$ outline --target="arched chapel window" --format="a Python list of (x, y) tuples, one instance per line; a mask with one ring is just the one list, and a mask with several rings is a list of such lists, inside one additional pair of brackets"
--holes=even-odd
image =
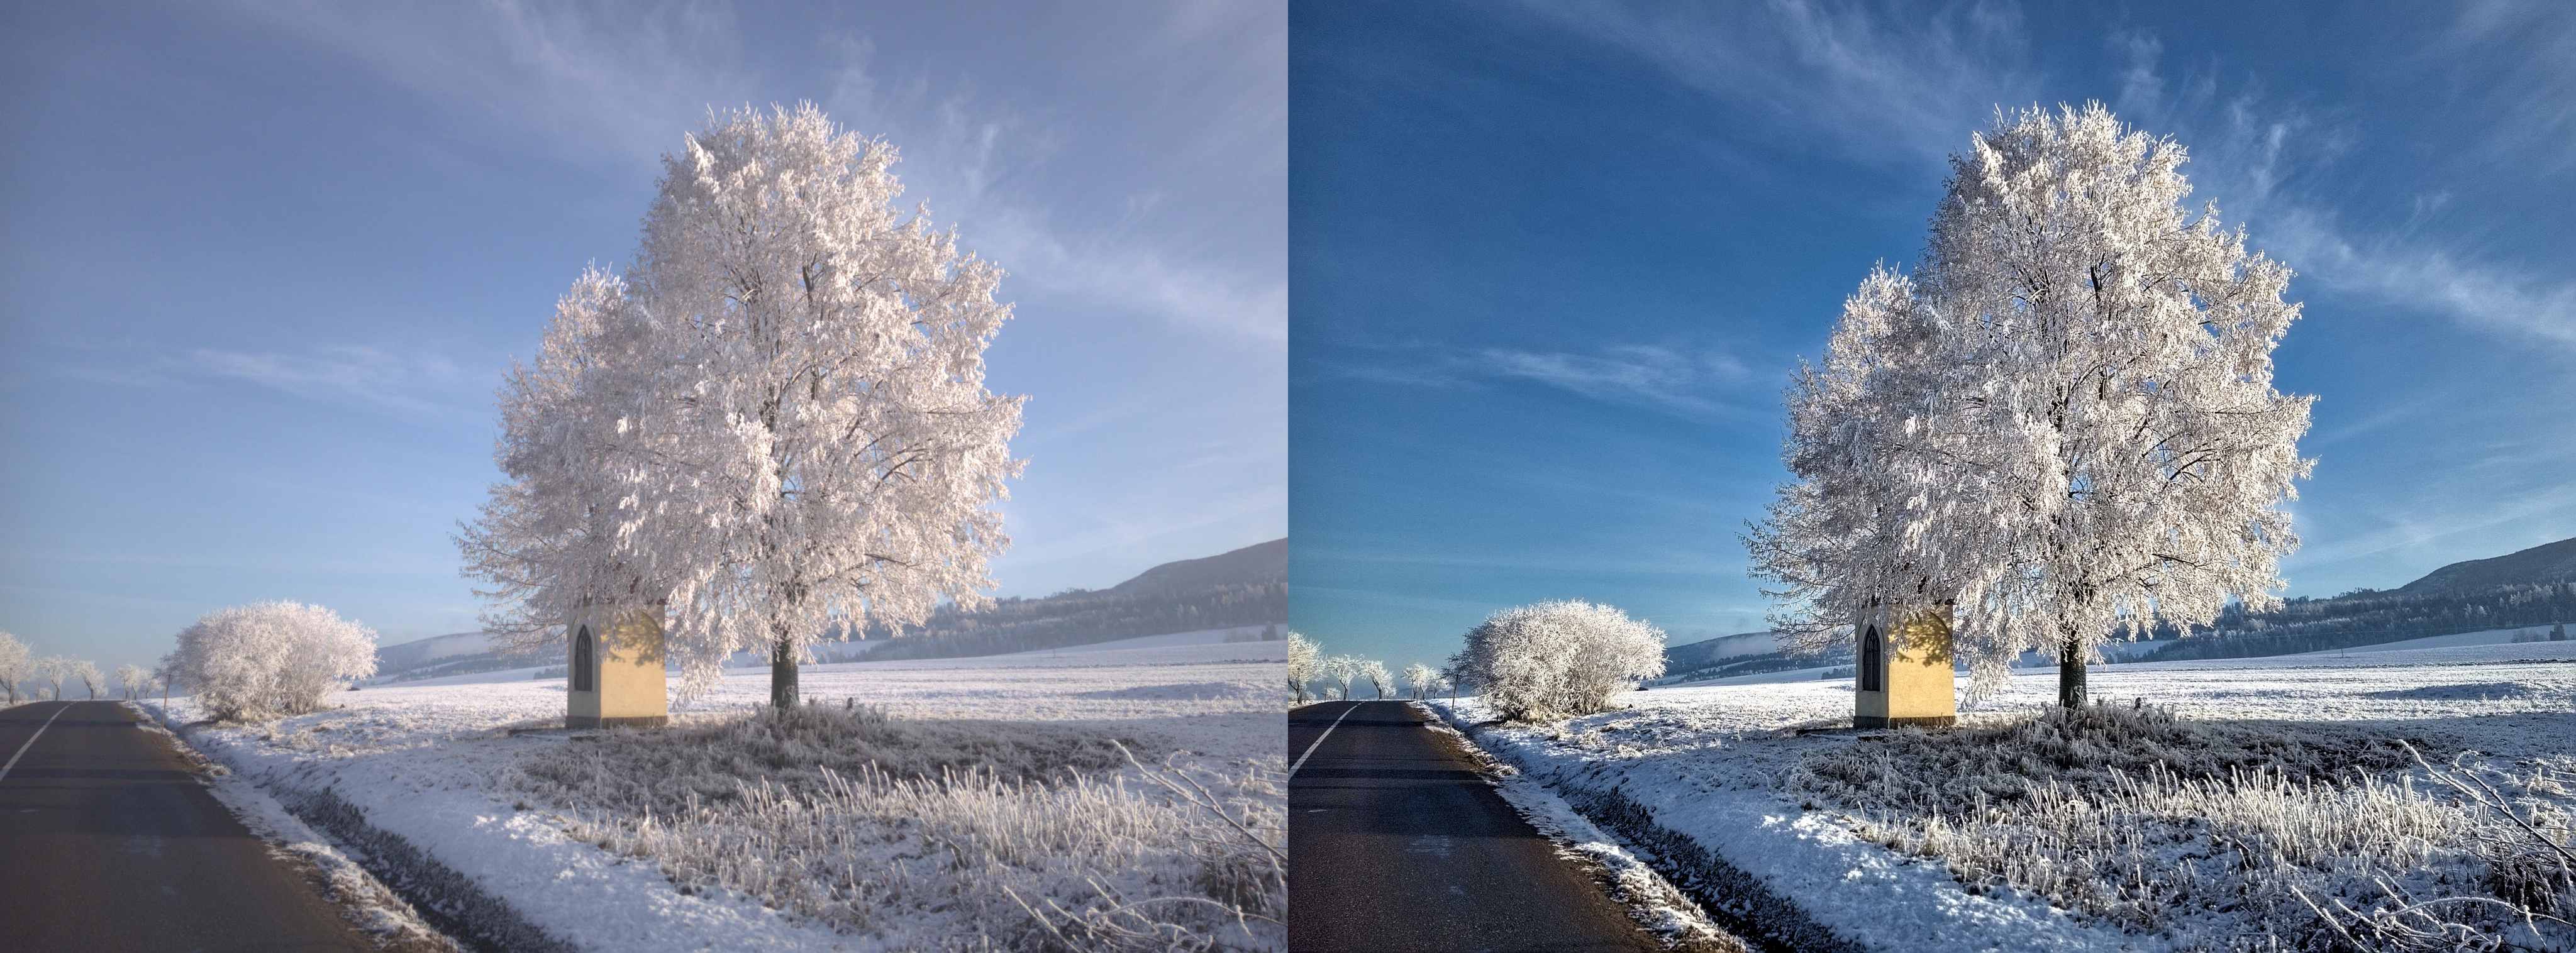
[(595, 691), (595, 676), (594, 651), (592, 635), (586, 625), (579, 629), (574, 645), (571, 679), (571, 691)]
[(1868, 627), (1860, 646), (1859, 673), (1859, 691), (1883, 691), (1884, 657), (1879, 630), (1873, 625)]

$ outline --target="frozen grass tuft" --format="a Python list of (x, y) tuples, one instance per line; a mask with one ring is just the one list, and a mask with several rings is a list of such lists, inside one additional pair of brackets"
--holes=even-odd
[(674, 815), (703, 803), (721, 803), (739, 797), (740, 784), (764, 782), (798, 794), (820, 788), (828, 772), (847, 778), (871, 771), (897, 778), (934, 778), (970, 770), (1009, 780), (1053, 780), (1127, 766), (1119, 744), (1142, 747), (1139, 741), (1071, 727), (1011, 721), (894, 719), (882, 707), (846, 703), (810, 705), (647, 730), (615, 729), (557, 746), (519, 765), (534, 791), (593, 808)]
[(2545, 831), (2564, 843), (2570, 816), (2554, 798), (2568, 783), (2564, 766), (2541, 765), (2517, 776), (2456, 760), (2448, 771), (2423, 762), (2407, 741), (2348, 729), (2189, 722), (2148, 707), (2055, 710), (2025, 722), (1945, 732), (1903, 731), (1807, 758), (1789, 778), (1793, 789), (1854, 808), (1859, 835), (1905, 853), (1941, 859), (1970, 891), (2017, 890), (2132, 931), (2157, 932), (2219, 920), (2237, 921), (2240, 946), (2303, 949), (2378, 948), (2417, 933), (2457, 949), (2569, 949), (2576, 937), (2563, 920), (2573, 900), (2563, 846), (2552, 852)]
[(1284, 945), (1284, 796), (1276, 764), (1256, 764), (1228, 773), (1167, 762), (1151, 767), (1135, 761), (1115, 739), (1069, 728), (1010, 722), (907, 721), (864, 707), (810, 707), (657, 732), (612, 732), (598, 742), (559, 745), (522, 765), (530, 786), (573, 811), (572, 834), (614, 851), (655, 861), (683, 891), (733, 890), (778, 909), (913, 948), (1272, 950)]
[(2042, 780), (2055, 780), (2082, 792), (2111, 786), (2155, 768), (2184, 779), (2224, 778), (2257, 768), (2301, 781), (2401, 770), (2414, 764), (2403, 739), (2347, 726), (2209, 722), (2179, 719), (2170, 710), (2135, 703), (2071, 710), (2052, 707), (2034, 718), (1936, 731), (1907, 728), (1806, 760), (1793, 778), (1793, 786), (1845, 801), (1889, 809), (1924, 811), (1952, 809), (1975, 800), (2010, 801), (2025, 797)]

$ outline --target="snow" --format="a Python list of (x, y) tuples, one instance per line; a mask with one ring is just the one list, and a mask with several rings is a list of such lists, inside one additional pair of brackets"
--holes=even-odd
[[(917, 948), (933, 938), (842, 934), (718, 889), (682, 894), (652, 862), (623, 857), (569, 836), (570, 819), (532, 801), (510, 784), (519, 758), (541, 746), (574, 743), (558, 731), (511, 735), (509, 729), (557, 726), (563, 711), (563, 679), (532, 680), (525, 669), (338, 693), (331, 709), (258, 726), (192, 727), (187, 738), (217, 760), (290, 802), (299, 794), (329, 789), (364, 813), (367, 824), (408, 841), (546, 931), (591, 946), (647, 951), (748, 948), (839, 949)], [(961, 659), (810, 666), (801, 674), (805, 698), (818, 704), (849, 698), (885, 706), (898, 717), (1002, 719), (1093, 726), (1131, 736), (1154, 735), (1200, 763), (1235, 770), (1264, 759), (1280, 762), (1278, 659), (1283, 642), (1163, 649), (1114, 649), (1069, 659)], [(744, 711), (767, 700), (766, 672), (728, 672), (705, 696), (673, 709), (675, 720), (690, 720)], [(190, 699), (175, 698), (168, 714), (182, 722), (201, 717)], [(1124, 664), (1158, 652), (1157, 664)]]
[[(1655, 825), (1680, 834), (1747, 873), (1817, 922), (1864, 946), (1933, 950), (2160, 949), (2189, 947), (2195, 937), (2126, 934), (2007, 891), (1971, 895), (1939, 864), (1904, 856), (1858, 838), (1844, 813), (1789, 797), (1774, 785), (1804, 754), (1858, 741), (1848, 732), (1800, 734), (1797, 729), (1848, 725), (1853, 680), (1809, 677), (1768, 683), (1671, 687), (1623, 695), (1622, 709), (1550, 726), (1483, 726), (1475, 732), (1481, 745), (1574, 801), (1613, 789), (1644, 809)], [(2144, 698), (2189, 719), (2333, 722), (2442, 734), (2486, 755), (2525, 759), (2576, 750), (2576, 642), (2432, 646), (2355, 654), (2105, 665), (2089, 675), (2096, 698)], [(2055, 699), (2055, 671), (2018, 669), (1993, 697), (1962, 709), (1968, 719), (2039, 709)], [(1471, 724), (1491, 717), (1474, 698), (1434, 705)]]

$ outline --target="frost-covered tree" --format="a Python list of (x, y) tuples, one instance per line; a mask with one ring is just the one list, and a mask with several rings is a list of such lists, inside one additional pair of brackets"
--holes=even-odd
[(1337, 689), (1339, 699), (1348, 700), (1355, 681), (1361, 676), (1363, 661), (1355, 656), (1345, 654), (1328, 657), (1320, 665), (1320, 674), (1327, 683)]
[(374, 674), (376, 632), (322, 607), (278, 600), (224, 609), (207, 614), (178, 634), (178, 647), (167, 667), (178, 680), (188, 685), (208, 714), (219, 719), (257, 720), (312, 711), (345, 682)]
[(1383, 699), (1391, 697), (1396, 686), (1394, 677), (1382, 661), (1368, 660), (1360, 663), (1360, 675), (1370, 684), (1376, 698)]
[(28, 647), (11, 633), (0, 631), (0, 689), (5, 689), (9, 705), (15, 705), (18, 700), (18, 691), (20, 683), (30, 677), (32, 660)]
[(1404, 669), (1402, 675), (1404, 682), (1411, 687), (1411, 697), (1418, 700), (1437, 690), (1439, 675), (1431, 666), (1415, 662)]
[(75, 679), (84, 687), (87, 699), (96, 699), (99, 691), (105, 684), (105, 676), (95, 664), (87, 660), (70, 660), (67, 665), (71, 677)]
[(1020, 425), (1022, 400), (986, 389), (983, 353), (1012, 310), (993, 298), (1002, 271), (896, 205), (895, 148), (845, 131), (811, 105), (716, 115), (669, 157), (634, 265), (623, 279), (590, 271), (565, 295), (535, 365), (515, 370), (502, 396), (504, 433), (495, 458), (508, 477), (458, 539), (470, 573), (488, 581), (500, 609), (486, 622), (526, 646), (548, 645), (582, 604), (653, 606), (667, 614), (668, 651), (682, 664), (684, 694), (710, 686), (731, 654), (752, 649), (771, 658), (773, 706), (797, 704), (797, 667), (821, 640), (921, 624), (943, 602), (970, 609), (990, 604), (988, 562), (1009, 545), (996, 506), (1024, 465), (1007, 447)]
[(1308, 682), (1317, 677), (1320, 648), (1319, 644), (1292, 630), (1288, 635), (1286, 674), (1287, 683), (1295, 705), (1303, 705), (1307, 702)]
[(62, 700), (62, 682), (71, 674), (71, 660), (58, 656), (47, 656), (35, 660), (30, 666), (30, 679), (47, 685), (50, 689), (49, 700)]
[(1663, 672), (1665, 632), (1614, 607), (1577, 600), (1555, 600), (1495, 612), (1466, 635), (1466, 645), (1450, 662), (1461, 681), (1474, 685), (1501, 718), (1519, 721), (1551, 720), (1605, 710), (1613, 696)]
[(2285, 504), (2313, 464), (2295, 452), (2313, 400), (2274, 389), (2271, 353), (2301, 308), (2281, 298), (2291, 272), (2220, 226), (2214, 206), (2190, 213), (2181, 145), (2125, 127), (2100, 105), (2002, 114), (1957, 157), (1920, 266), (1911, 277), (1880, 267), (1846, 303), (1820, 367), (1801, 367), (1788, 394), (1790, 429), (1783, 460), (1794, 476), (1746, 538), (1757, 575), (1777, 582), (1775, 623), (1797, 647), (1820, 651), (1848, 639), (1857, 614), (1876, 603), (1951, 608), (1956, 651), (1974, 663), (1979, 691), (1998, 685), (2014, 655), (2036, 649), (2060, 660), (2060, 703), (2083, 704), (2086, 668), (2107, 639), (2138, 637), (2159, 624), (2206, 627), (2233, 598), (2255, 611), (2278, 605), (2279, 559), (2298, 545)]
[(138, 665), (127, 663), (118, 666), (115, 672), (115, 678), (128, 701), (138, 699), (149, 683), (150, 675), (149, 671)]

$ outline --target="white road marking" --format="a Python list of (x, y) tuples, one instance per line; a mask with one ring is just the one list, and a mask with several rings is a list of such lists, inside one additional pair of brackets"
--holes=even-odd
[(69, 707), (69, 703), (65, 703), (62, 708), (58, 709), (20, 748), (9, 760), (5, 765), (0, 765), (0, 780), (4, 780), (9, 771), (32, 745), (47, 727)]
[(1314, 752), (1340, 722), (1363, 703), (1354, 701), (1322, 734), (1317, 737), (1291, 767), (1288, 774), (1293, 775)]

